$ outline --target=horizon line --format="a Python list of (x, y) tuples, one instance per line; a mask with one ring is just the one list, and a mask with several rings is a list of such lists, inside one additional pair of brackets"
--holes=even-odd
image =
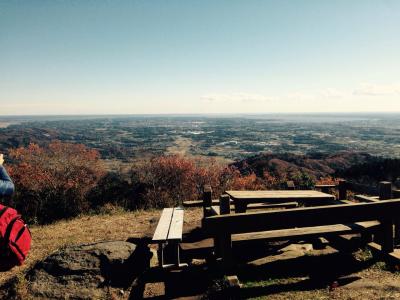
[(0, 114), (0, 118), (7, 117), (57, 117), (80, 116), (84, 117), (101, 116), (192, 116), (225, 115), (242, 115), (246, 116), (251, 115), (316, 115), (321, 114), (325, 115), (332, 114), (400, 114), (400, 111), (380, 111), (376, 112), (370, 111), (361, 111), (339, 112), (331, 112), (324, 111), (320, 112), (261, 112), (232, 113), (131, 113), (125, 114), (121, 113), (115, 114), (108, 114), (104, 113), (96, 114), (19, 114), (21, 115), (13, 114), (8, 114), (4, 115)]

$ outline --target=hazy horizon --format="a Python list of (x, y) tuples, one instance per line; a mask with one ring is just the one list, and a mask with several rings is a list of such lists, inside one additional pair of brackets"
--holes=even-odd
[(353, 111), (343, 112), (331, 111), (311, 112), (304, 111), (306, 112), (250, 112), (242, 113), (238, 112), (232, 113), (211, 113), (145, 113), (129, 113), (109, 114), (105, 113), (101, 114), (90, 113), (74, 114), (26, 114), (4, 115), (0, 114), (0, 118), (25, 117), (67, 117), (72, 116), (85, 117), (108, 116), (106, 117), (133, 116), (225, 116), (223, 115), (230, 116), (275, 116), (286, 115), (290, 116), (303, 115), (333, 115), (331, 116), (340, 115), (362, 115), (366, 116), (371, 115), (400, 115), (400, 111), (379, 111), (375, 112), (371, 111)]

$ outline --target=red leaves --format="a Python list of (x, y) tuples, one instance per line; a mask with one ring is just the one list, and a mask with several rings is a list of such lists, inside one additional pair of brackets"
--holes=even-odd
[(55, 141), (48, 145), (48, 147), (41, 147), (35, 144), (31, 144), (27, 147), (22, 147), (10, 150), (10, 156), (14, 162), (10, 169), (10, 172), (18, 187), (34, 192), (39, 192), (45, 190), (54, 190), (63, 191), (74, 190), (74, 193), (82, 196), (96, 184), (99, 178), (103, 176), (105, 172), (103, 167), (100, 162), (100, 157), (98, 151), (87, 148), (83, 145), (66, 143)]
[(233, 170), (232, 174), (233, 174), (231, 181), (228, 185), (228, 188), (234, 190), (261, 190), (266, 188), (264, 183), (262, 182), (260, 178), (257, 178), (256, 174), (252, 173), (248, 175), (242, 175), (238, 172)]
[(176, 155), (170, 155), (166, 156), (159, 156), (134, 167), (134, 172), (137, 176), (140, 182), (146, 185), (146, 190), (144, 195), (145, 205), (149, 207), (156, 206), (163, 206), (174, 205), (186, 200), (191, 200), (199, 198), (203, 185), (209, 184), (215, 187), (219, 186), (219, 177), (224, 168), (211, 159), (189, 158)]
[(330, 176), (326, 176), (328, 177), (323, 177), (319, 179), (316, 181), (316, 185), (338, 185), (340, 178), (334, 178)]
[(211, 185), (215, 197), (217, 197), (226, 190), (231, 189), (261, 189), (265, 187), (260, 180), (254, 173), (247, 175), (241, 175), (239, 171), (233, 167), (228, 167), (211, 158), (187, 157), (176, 155), (170, 155), (166, 156), (159, 156), (134, 167), (134, 172), (140, 182), (147, 187), (143, 195), (146, 207), (158, 207), (175, 205), (187, 200), (201, 199), (202, 191), (204, 185)]

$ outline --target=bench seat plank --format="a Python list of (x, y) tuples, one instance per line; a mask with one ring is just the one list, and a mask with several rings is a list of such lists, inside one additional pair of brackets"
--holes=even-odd
[(354, 224), (344, 225), (346, 224), (341, 224), (322, 226), (307, 227), (287, 229), (265, 231), (248, 233), (236, 234), (232, 234), (232, 241), (234, 242), (254, 240), (282, 240), (294, 238), (318, 237), (325, 236), (332, 234), (346, 234), (359, 232), (366, 229), (372, 229), (380, 225), (380, 221), (367, 221), (365, 222), (359, 222)]
[(167, 240), (171, 221), (173, 216), (174, 208), (165, 208), (163, 210), (156, 229), (155, 233), (154, 233), (152, 241), (155, 242), (163, 242)]
[(252, 203), (247, 205), (247, 210), (256, 209), (270, 209), (289, 208), (293, 208), (298, 207), (298, 202), (285, 202), (281, 203)]
[(356, 195), (355, 194), (354, 199), (362, 202), (380, 202), (379, 197), (373, 197), (362, 195)]
[(168, 241), (173, 240), (182, 240), (182, 232), (183, 224), (184, 210), (181, 208), (175, 208), (173, 212), (173, 214), (169, 229), (168, 237), (167, 239)]
[(220, 215), (220, 207), (218, 206), (211, 206), (211, 215)]

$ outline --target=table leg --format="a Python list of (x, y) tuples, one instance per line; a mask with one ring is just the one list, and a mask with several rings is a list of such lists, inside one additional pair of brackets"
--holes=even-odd
[(164, 266), (164, 243), (159, 243), (158, 246), (158, 252), (157, 250), (159, 265), (161, 268)]
[(238, 200), (234, 201), (235, 209), (235, 213), (245, 213), (247, 209), (247, 203), (240, 201), (236, 201)]

